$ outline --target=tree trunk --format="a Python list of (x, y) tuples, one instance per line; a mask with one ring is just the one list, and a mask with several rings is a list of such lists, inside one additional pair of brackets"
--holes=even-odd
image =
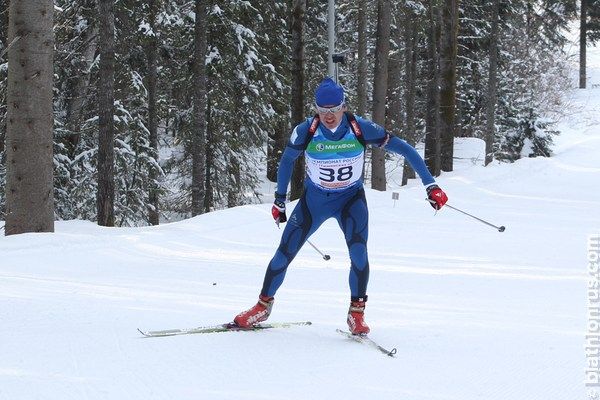
[(204, 186), (204, 212), (210, 212), (215, 203), (215, 193), (213, 187), (213, 171), (217, 169), (215, 165), (215, 150), (219, 143), (215, 143), (215, 138), (213, 134), (215, 127), (211, 117), (212, 107), (210, 99), (207, 99), (206, 106), (206, 142), (204, 151), (205, 163)]
[(456, 102), (456, 76), (457, 54), (458, 14), (458, 0), (445, 0), (442, 11), (442, 31), (440, 51), (440, 73), (441, 77), (440, 96), (441, 166), (442, 171), (453, 171), (453, 147), (456, 127), (455, 126)]
[[(306, 0), (293, 0), (292, 19), (292, 69), (291, 108), (292, 126), (296, 126), (305, 118), (304, 111), (304, 23), (306, 8)], [(304, 157), (300, 156), (296, 162), (292, 176), (290, 200), (294, 200), (300, 197), (302, 193), (304, 182), (305, 169), (304, 164)]]
[[(158, 44), (156, 20), (158, 9), (158, 0), (149, 0), (148, 4), (149, 8), (149, 24), (153, 34), (149, 39), (147, 51), (148, 65), (148, 119), (149, 143), (152, 150), (152, 156), (158, 163), (158, 127), (157, 104), (157, 77), (158, 73), (157, 58), (157, 52)], [(148, 222), (152, 225), (159, 225), (159, 205), (158, 186), (157, 182), (158, 176), (158, 170), (152, 165), (149, 171), (149, 178), (150, 184), (148, 197)]]
[(211, 103), (207, 102), (207, 114), (206, 124), (207, 128), (206, 133), (206, 141), (204, 150), (205, 163), (204, 188), (205, 192), (203, 199), (203, 212), (210, 212), (214, 204), (213, 173), (214, 168), (215, 170), (214, 149), (218, 146), (215, 142), (215, 138), (213, 134), (214, 130), (214, 126), (211, 119)]
[[(416, 143), (415, 102), (417, 62), (417, 28), (414, 19), (417, 17), (407, 7), (405, 17), (405, 29), (404, 33), (405, 51), (405, 57), (404, 61), (405, 67), (405, 83), (406, 89), (405, 93), (406, 115), (406, 127), (405, 140), (413, 147)], [(403, 168), (402, 185), (406, 185), (409, 179), (413, 179), (416, 177), (415, 172), (405, 158)]]
[(586, 58), (587, 36), (587, 12), (588, 0), (581, 0), (580, 23), (580, 34), (579, 39), (580, 47), (579, 62), (580, 60), (579, 73), (579, 88), (586, 89)]
[[(8, 45), (8, 13), (5, 11), (0, 12), (0, 53), (2, 56), (0, 58), (4, 58), (6, 48)], [(0, 10), (8, 10), (9, 6), (10, 0), (0, 0)]]
[(357, 4), (358, 8), (358, 54), (357, 89), (357, 106), (356, 111), (358, 115), (363, 116), (367, 113), (367, 101), (368, 97), (367, 92), (368, 67), (367, 50), (368, 33), (367, 30), (367, 15), (368, 11), (367, 4), (367, 0), (358, 0)]
[[(378, 19), (376, 39), (376, 52), (374, 79), (373, 98), (373, 121), (381, 126), (385, 126), (386, 102), (386, 98), (388, 83), (388, 60), (390, 43), (390, 32), (391, 6), (389, 0), (378, 0)], [(386, 187), (385, 164), (385, 150), (381, 148), (373, 148), (372, 153), (372, 188), (376, 190), (385, 191)]]
[(427, 85), (426, 126), (425, 155), (425, 162), (429, 170), (433, 176), (440, 176), (440, 102), (439, 89), (440, 85), (439, 62), (440, 14), (438, 5), (436, 4), (437, 0), (428, 0), (429, 25), (427, 49), (429, 72), (429, 77)]
[[(0, 60), (3, 60), (7, 50), (8, 42), (8, 12), (0, 12)], [(0, 101), (0, 115), (4, 115), (4, 118), (0, 118), (0, 155), (4, 152), (5, 148), (6, 122), (6, 97), (4, 101)], [(9, 10), (9, 0), (0, 0), (0, 10)], [(2, 208), (0, 205), (0, 216), (4, 215)], [(0, 157), (0, 163), (4, 163), (4, 157)]]
[(9, 22), (8, 43), (15, 42), (8, 52), (7, 124), (6, 143), (6, 210), (5, 235), (29, 232), (54, 232), (53, 173), (53, 106), (52, 101), (53, 79), (53, 47), (54, 43), (53, 24), (53, 1), (47, 0), (32, 1), (12, 0), (9, 7)]
[(206, 69), (205, 65), (207, 46), (207, 29), (206, 24), (207, 0), (195, 0), (194, 52), (193, 69), (194, 94), (193, 105), (194, 110), (193, 123), (192, 158), (192, 217), (201, 214), (206, 210), (205, 199), (206, 163), (205, 149), (206, 145), (206, 119), (207, 111), (206, 74)]
[(100, 25), (100, 35), (99, 44), (100, 50), (98, 99), (99, 117), (98, 178), (97, 201), (98, 224), (102, 226), (114, 226), (115, 221), (114, 210), (115, 187), (114, 178), (114, 123), (113, 119), (114, 113), (114, 66), (115, 62), (114, 45), (114, 0), (99, 0), (98, 5)]
[(487, 95), (486, 112), (486, 123), (485, 142), (486, 146), (485, 164), (486, 166), (493, 161), (493, 146), (495, 138), (495, 121), (497, 89), (497, 75), (498, 53), (499, 17), (500, 0), (493, 0), (491, 5), (492, 7), (492, 22), (490, 36), (490, 53)]

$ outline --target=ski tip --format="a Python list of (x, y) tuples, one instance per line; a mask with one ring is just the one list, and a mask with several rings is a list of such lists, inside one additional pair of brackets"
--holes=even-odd
[(221, 325), (224, 329), (228, 329), (232, 330), (237, 329), (242, 329), (236, 323), (232, 321), (233, 322), (226, 323)]
[(148, 337), (148, 334), (140, 329), (138, 328), (137, 327), (137, 331), (145, 337)]

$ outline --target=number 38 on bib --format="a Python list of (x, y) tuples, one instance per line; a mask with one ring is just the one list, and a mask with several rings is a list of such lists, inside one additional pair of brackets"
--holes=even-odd
[(364, 148), (351, 130), (339, 141), (329, 141), (318, 130), (308, 146), (305, 153), (307, 173), (312, 182), (319, 187), (325, 190), (337, 190), (347, 188), (352, 186), (361, 179), (364, 162)]

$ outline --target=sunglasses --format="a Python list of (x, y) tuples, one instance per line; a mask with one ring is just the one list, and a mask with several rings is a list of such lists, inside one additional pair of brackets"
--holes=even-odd
[(321, 107), (315, 104), (315, 108), (318, 113), (327, 114), (327, 113), (331, 113), (333, 114), (338, 112), (342, 110), (345, 105), (345, 103), (341, 103), (340, 105), (333, 107)]

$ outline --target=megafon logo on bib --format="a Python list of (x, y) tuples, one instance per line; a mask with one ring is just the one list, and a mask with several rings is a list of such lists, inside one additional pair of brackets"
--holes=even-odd
[(324, 144), (320, 143), (315, 146), (315, 147), (317, 151), (323, 151), (325, 148)]

